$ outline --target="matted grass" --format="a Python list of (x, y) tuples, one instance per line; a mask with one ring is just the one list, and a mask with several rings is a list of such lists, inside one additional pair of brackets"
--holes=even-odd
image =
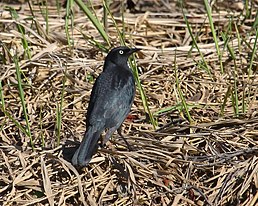
[[(143, 50), (136, 57), (138, 68), (139, 78), (146, 95), (146, 100), (157, 124), (155, 131), (144, 108), (138, 91), (130, 115), (123, 125), (123, 134), (133, 149), (129, 151), (121, 138), (116, 133), (105, 148), (99, 149), (89, 166), (82, 170), (74, 168), (68, 161), (74, 151), (74, 147), (82, 138), (85, 131), (85, 114), (93, 82), (101, 71), (105, 54), (99, 48), (108, 46), (98, 31), (73, 1), (72, 18), (65, 16), (68, 9), (49, 0), (47, 4), (39, 2), (8, 4), (0, 3), (0, 38), (1, 42), (0, 65), (0, 105), (0, 205), (7, 205), (251, 205), (257, 205), (258, 199), (258, 93), (257, 23), (258, 2), (254, 0), (244, 4), (240, 1), (214, 1), (211, 12), (214, 30), (212, 33), (204, 1), (186, 1), (182, 4), (177, 1), (137, 1), (132, 10), (126, 9), (122, 16), (120, 1), (112, 1), (109, 7), (114, 19), (103, 14), (102, 1), (93, 1), (94, 13), (100, 21), (104, 15), (106, 22), (105, 28), (113, 46), (120, 45), (117, 30), (124, 31), (122, 35), (128, 45), (137, 46)], [(217, 35), (218, 47), (214, 45), (214, 35)], [(12, 11), (7, 6), (12, 7)]]

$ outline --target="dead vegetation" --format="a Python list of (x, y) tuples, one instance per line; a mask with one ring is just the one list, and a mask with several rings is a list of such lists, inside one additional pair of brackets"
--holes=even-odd
[[(12, 18), (4, 3), (0, 3), (1, 68), (0, 72), (2, 89), (0, 121), (0, 205), (251, 205), (257, 205), (258, 199), (258, 135), (257, 54), (255, 54), (253, 64), (250, 69), (251, 56), (255, 42), (255, 29), (253, 25), (258, 7), (257, 1), (249, 2), (250, 16), (246, 19), (243, 1), (214, 1), (213, 10), (214, 25), (218, 34), (226, 31), (232, 21), (232, 30), (229, 36), (229, 44), (235, 53), (236, 58), (232, 59), (221, 36), (219, 44), (222, 54), (224, 73), (222, 73), (204, 6), (202, 1), (185, 1), (186, 14), (199, 48), (210, 68), (211, 75), (204, 69), (202, 60), (197, 49), (192, 47), (192, 40), (177, 1), (138, 1), (131, 9), (127, 9), (124, 14), (125, 35), (127, 43), (143, 49), (137, 58), (140, 79), (148, 100), (149, 108), (155, 115), (158, 125), (155, 131), (146, 116), (138, 93), (130, 115), (124, 124), (125, 137), (134, 150), (129, 152), (120, 136), (115, 135), (105, 148), (100, 149), (89, 166), (83, 170), (77, 170), (66, 160), (72, 155), (74, 142), (81, 140), (85, 129), (85, 113), (93, 81), (101, 71), (104, 54), (87, 40), (81, 33), (101, 42), (101, 37), (79, 8), (74, 9), (74, 29), (70, 32), (74, 41), (73, 49), (67, 45), (64, 23), (65, 10), (62, 6), (58, 14), (56, 4), (48, 3), (48, 34), (46, 30), (47, 24), (43, 14), (47, 6), (33, 3), (33, 18), (27, 2), (9, 5), (16, 9), (19, 16), (17, 21)], [(35, 146), (34, 152), (31, 147), (29, 138), (16, 123), (26, 129), (26, 125), (18, 91), (15, 67), (11, 54), (17, 54), (22, 72), (23, 87), (32, 135)], [(122, 28), (121, 1), (115, 1), (109, 6), (120, 29)], [(32, 56), (28, 61), (22, 43), (22, 36), (17, 30), (17, 24), (23, 26)], [(179, 81), (180, 88), (187, 102), (192, 121), (188, 122), (179, 95), (179, 89), (176, 83), (176, 73)], [(108, 33), (114, 45), (118, 45), (117, 31), (110, 18), (108, 24)], [(57, 129), (57, 110), (63, 100), (61, 134)], [(100, 19), (103, 15), (101, 2), (93, 1), (95, 11)], [(58, 134), (61, 138), (61, 146), (58, 146)], [(238, 98), (238, 102), (233, 98), (236, 94)], [(236, 115), (236, 108), (241, 112)]]

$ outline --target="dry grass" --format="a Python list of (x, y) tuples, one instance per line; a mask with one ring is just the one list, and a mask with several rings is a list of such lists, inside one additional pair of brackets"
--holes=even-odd
[[(251, 71), (249, 69), (251, 54), (255, 39), (255, 32), (252, 27), (258, 6), (256, 1), (252, 1), (251, 16), (245, 20), (241, 12), (244, 6), (242, 2), (217, 1), (212, 14), (216, 31), (226, 31), (231, 19), (234, 23), (229, 43), (236, 55), (235, 61), (230, 56), (222, 41), (219, 44), (223, 54), (222, 59), (225, 72), (221, 74), (218, 58), (202, 1), (186, 1), (187, 16), (200, 49), (211, 70), (211, 76), (203, 69), (200, 56), (196, 49), (191, 47), (192, 42), (180, 8), (176, 1), (138, 1), (136, 5), (137, 14), (125, 12), (125, 26), (127, 43), (143, 49), (137, 59), (140, 70), (140, 78), (148, 99), (150, 108), (155, 115), (159, 127), (154, 131), (145, 114), (139, 94), (137, 94), (130, 116), (124, 124), (125, 137), (134, 150), (128, 151), (123, 141), (118, 135), (94, 156), (92, 163), (85, 169), (77, 171), (64, 157), (72, 156), (74, 140), (80, 141), (85, 130), (85, 113), (93, 80), (101, 72), (104, 55), (84, 38), (81, 31), (97, 40), (102, 41), (98, 33), (78, 8), (74, 9), (74, 28), (73, 32), (74, 48), (70, 49), (65, 40), (64, 19), (65, 9), (61, 8), (59, 15), (55, 5), (48, 4), (49, 20), (49, 33), (46, 33), (46, 22), (39, 9), (39, 5), (33, 4), (34, 22), (30, 19), (31, 13), (27, 4), (13, 4), (19, 15), (18, 21), (25, 29), (32, 56), (31, 60), (27, 59), (21, 43), (21, 36), (9, 12), (3, 9), (4, 4), (0, 2), (0, 38), (2, 42), (0, 74), (6, 111), (15, 119), (11, 120), (2, 110), (0, 115), (0, 205), (7, 205), (235, 205), (258, 205), (258, 113), (257, 77), (258, 59), (256, 53)], [(28, 137), (16, 126), (15, 120), (26, 128), (18, 91), (14, 63), (7, 49), (13, 53), (17, 53), (23, 73), (23, 84), (31, 131), (35, 146), (33, 151)], [(177, 68), (179, 84), (188, 105), (193, 121), (189, 124), (182, 109), (176, 83), (175, 68)], [(64, 97), (62, 109), (61, 146), (57, 145), (57, 108), (61, 100), (64, 87)], [(110, 7), (120, 28), (122, 20), (119, 8), (119, 1), (114, 1)], [(108, 31), (114, 45), (118, 45), (116, 29), (110, 20)], [(235, 105), (232, 94), (238, 95), (239, 116), (235, 115)], [(101, 3), (94, 1), (95, 10), (101, 19), (102, 14)], [(221, 114), (223, 102), (225, 103), (224, 113)], [(234, 94), (235, 81), (237, 86)]]

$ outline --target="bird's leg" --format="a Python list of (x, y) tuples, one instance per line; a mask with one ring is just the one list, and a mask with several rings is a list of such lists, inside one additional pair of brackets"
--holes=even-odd
[(120, 126), (117, 130), (118, 133), (122, 139), (123, 139), (127, 146), (130, 152), (131, 151), (133, 150), (131, 146), (129, 144), (125, 138), (122, 133), (122, 126)]
[(117, 130), (117, 131), (120, 136), (124, 141), (126, 144), (129, 150), (130, 151), (134, 150), (132, 148), (122, 134), (122, 126), (118, 127), (120, 128), (114, 127), (110, 128), (106, 133), (105, 136), (102, 141), (102, 146), (104, 146), (110, 138), (113, 133)]

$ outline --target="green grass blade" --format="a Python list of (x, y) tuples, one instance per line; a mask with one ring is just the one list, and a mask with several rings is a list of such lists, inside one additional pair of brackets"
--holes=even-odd
[(55, 1), (58, 15), (60, 15), (61, 9), (62, 8), (61, 5), (62, 3), (58, 0)]
[(79, 7), (80, 7), (90, 20), (98, 31), (99, 33), (108, 45), (110, 46), (110, 41), (108, 36), (104, 29), (103, 25), (99, 22), (99, 21), (88, 8), (81, 0), (75, 0), (75, 1)]
[(258, 26), (258, 10), (256, 11), (255, 20), (252, 27), (253, 27), (253, 29), (257, 28)]
[[(21, 133), (23, 133), (27, 136), (29, 136), (28, 131), (16, 120), (15, 120), (9, 112), (8, 113), (6, 109), (5, 111), (3, 111), (6, 117), (7, 116), (17, 127), (18, 128), (23, 132)], [(33, 147), (32, 147), (33, 149), (35, 148)]]
[(227, 104), (227, 102), (232, 92), (231, 90), (231, 86), (229, 86), (225, 95), (223, 102), (221, 106), (220, 112), (220, 116), (224, 116), (225, 109)]
[(103, 22), (106, 33), (108, 33), (108, 13), (107, 8), (109, 8), (110, 2), (109, 0), (104, 0), (103, 3), (104, 6), (105, 4), (103, 14)]
[(207, 0), (204, 0), (205, 6), (207, 13), (209, 21), (209, 22), (211, 29), (215, 45), (216, 49), (220, 64), (221, 73), (223, 74), (224, 72), (224, 70), (222, 62), (222, 57), (218, 43), (217, 37), (214, 26), (212, 17), (211, 10), (210, 6)]
[(123, 33), (122, 34), (111, 12), (108, 6), (108, 5), (105, 4), (105, 1), (104, 4), (105, 9), (108, 13), (116, 29), (120, 42), (121, 45), (126, 45), (125, 39)]
[(16, 55), (14, 55), (13, 58), (13, 60), (15, 64), (16, 73), (18, 85), (17, 84), (18, 88), (20, 99), (22, 105), (23, 113), (25, 119), (26, 125), (26, 132), (28, 136), (30, 139), (30, 143), (32, 148), (34, 149), (34, 145), (30, 129), (29, 117), (28, 116), (25, 100), (23, 87), (21, 86), (23, 85), (21, 77), (21, 70), (20, 68), (18, 59)]
[(22, 40), (22, 44), (28, 59), (31, 59), (31, 54), (28, 42), (25, 35), (25, 30), (23, 26), (19, 24), (18, 19), (19, 17), (16, 11), (16, 10), (11, 7), (9, 7), (9, 10), (12, 17), (15, 21), (18, 32), (21, 33), (22, 37), (21, 42)]
[(43, 132), (43, 123), (42, 118), (43, 120), (42, 113), (43, 108), (41, 103), (40, 105), (40, 109), (39, 118), (40, 130), (41, 144), (42, 147), (45, 147), (45, 140), (42, 130)]
[(232, 18), (230, 18), (230, 21), (228, 25), (227, 31), (224, 33), (225, 32), (221, 32), (221, 36), (224, 42), (223, 52), (225, 49), (226, 47), (227, 49), (227, 50), (229, 53), (232, 59), (236, 59), (236, 56), (234, 50), (229, 44), (230, 40), (230, 36), (232, 32)]
[(222, 32), (221, 34), (222, 38), (225, 43), (224, 45), (227, 49), (230, 54), (230, 55), (232, 59), (236, 59), (236, 57), (235, 53), (233, 49), (229, 44), (229, 42), (230, 38), (228, 37), (227, 36), (227, 35)]
[(89, 43), (94, 46), (107, 53), (109, 50), (109, 49), (104, 46), (104, 45), (94, 39), (94, 37), (89, 36), (83, 33), (83, 31), (79, 31), (88, 42)]
[(49, 18), (48, 20), (49, 16), (48, 5), (48, 1), (46, 1), (40, 0), (42, 1), (38, 3), (41, 14), (44, 19), (46, 23), (46, 34), (49, 34)]
[(232, 94), (232, 102), (236, 118), (237, 117), (239, 117), (239, 107), (238, 92), (238, 88), (237, 81), (238, 83), (237, 74), (237, 64), (235, 59), (234, 61), (234, 71), (233, 75), (234, 81), (234, 90)]
[(189, 111), (188, 106), (185, 99), (182, 91), (180, 85), (178, 75), (178, 69), (176, 63), (176, 53), (175, 51), (174, 62), (175, 75), (176, 79), (176, 85), (179, 96), (180, 99), (184, 110), (186, 113), (187, 118), (190, 124), (193, 122), (192, 118)]
[(45, 16), (46, 28), (46, 33), (49, 34), (49, 16), (48, 5), (48, 1), (45, 1), (46, 8), (45, 9), (45, 14), (44, 18)]
[(134, 76), (137, 87), (140, 94), (144, 109), (144, 111), (148, 114), (148, 118), (149, 118), (154, 130), (156, 129), (157, 123), (152, 113), (149, 108), (148, 104), (148, 100), (145, 93), (140, 80), (138, 70), (136, 64), (135, 58), (134, 57), (132, 62), (130, 59), (129, 63), (132, 69)]
[(257, 45), (258, 31), (258, 27), (256, 30), (256, 35), (254, 45), (252, 49), (250, 64), (248, 70), (248, 75), (250, 79), (250, 75), (251, 75), (254, 62), (254, 57), (258, 54), (256, 53), (257, 51)]
[(68, 44), (70, 48), (70, 50), (73, 46), (74, 45), (73, 38), (70, 37), (69, 28), (69, 22), (71, 25), (71, 30), (72, 32), (74, 27), (74, 23), (73, 8), (72, 10), (74, 2), (73, 0), (67, 0), (66, 3), (66, 7), (65, 24), (65, 31), (67, 39)]
[(62, 110), (61, 105), (61, 101), (59, 106), (58, 102), (56, 105), (56, 130), (57, 142), (57, 146), (61, 145), (60, 144), (60, 139), (61, 123), (62, 119), (61, 112)]
[[(163, 108), (160, 110), (152, 114), (155, 116), (165, 113), (173, 111), (177, 111), (180, 110), (181, 112), (182, 105), (183, 104), (179, 103), (175, 105), (170, 107), (164, 108)], [(203, 106), (199, 104), (195, 104), (193, 103), (189, 104), (187, 103), (186, 102), (187, 108), (195, 109), (193, 108), (199, 108), (197, 109), (203, 108)]]
[(63, 84), (62, 88), (61, 97), (60, 105), (57, 104), (57, 118), (56, 120), (57, 142), (58, 147), (60, 144), (61, 131), (62, 121), (62, 112), (63, 106), (64, 96), (65, 88), (66, 76), (64, 76), (63, 79), (62, 84)]
[(202, 61), (204, 65), (202, 68), (208, 73), (211, 78), (212, 78), (211, 72), (209, 67), (202, 53), (199, 48), (195, 38), (192, 32), (192, 30), (190, 26), (189, 22), (184, 12), (183, 7), (182, 8), (181, 6), (183, 15), (187, 28), (193, 42), (194, 47), (196, 48), (198, 52), (201, 57)]
[[(221, 36), (224, 42), (224, 47), (226, 47), (230, 55), (230, 56), (234, 63), (233, 77), (234, 81), (233, 90), (231, 94), (232, 101), (232, 105), (234, 109), (234, 113), (236, 117), (239, 117), (239, 106), (238, 89), (237, 83), (238, 81), (237, 69), (236, 56), (234, 50), (229, 44), (229, 40), (230, 40), (228, 33), (230, 30), (231, 32), (231, 26), (229, 26), (228, 30), (225, 34), (222, 32), (221, 31)], [(230, 89), (228, 89), (228, 90), (225, 97), (223, 105), (221, 108), (221, 115), (225, 114), (224, 113), (225, 106), (229, 95), (228, 92), (232, 90)], [(243, 98), (243, 110), (245, 106), (244, 105), (244, 95)], [(231, 24), (232, 23), (228, 24), (231, 25)]]

